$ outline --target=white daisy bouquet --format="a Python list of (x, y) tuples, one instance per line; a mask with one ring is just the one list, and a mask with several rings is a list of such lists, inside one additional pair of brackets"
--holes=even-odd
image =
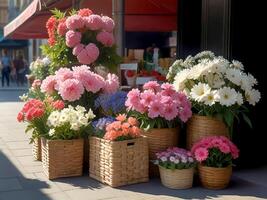
[(88, 112), (87, 113), (85, 108), (79, 105), (75, 107), (74, 107), (70, 105), (68, 107), (58, 111), (53, 111), (49, 116), (47, 121), (47, 125), (51, 128), (50, 129), (47, 136), (48, 139), (62, 139), (67, 140), (80, 138), (84, 132), (85, 132), (89, 125), (91, 121), (95, 116), (91, 109), (90, 108)]
[(260, 92), (254, 88), (258, 81), (250, 74), (244, 72), (244, 67), (241, 62), (234, 60), (231, 62), (220, 56), (215, 56), (211, 51), (204, 51), (193, 57), (189, 56), (184, 60), (177, 60), (171, 67), (167, 76), (167, 78), (174, 86), (177, 91), (184, 91), (192, 102), (192, 106), (195, 113), (206, 116), (216, 116), (222, 118), (228, 127), (232, 128), (235, 116), (238, 120), (240, 115), (242, 116), (247, 123), (251, 126), (251, 122), (247, 116), (248, 110), (246, 104), (255, 105), (260, 100), (261, 96)]

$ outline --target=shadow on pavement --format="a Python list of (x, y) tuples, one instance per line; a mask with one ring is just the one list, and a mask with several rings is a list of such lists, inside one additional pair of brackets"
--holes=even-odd
[(27, 92), (27, 90), (21, 89), (1, 89), (0, 87), (0, 102), (20, 102), (19, 96), (20, 96)]

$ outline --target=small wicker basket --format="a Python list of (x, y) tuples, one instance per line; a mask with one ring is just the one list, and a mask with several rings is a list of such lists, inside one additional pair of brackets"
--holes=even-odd
[(83, 139), (65, 140), (47, 140), (43, 138), (41, 139), (42, 145), (42, 161), (44, 172), (47, 175), (49, 179), (53, 179), (63, 177), (80, 176), (82, 175), (83, 161), (83, 151), (84, 141)]
[(174, 189), (187, 189), (192, 187), (193, 181), (194, 172), (194, 168), (184, 169), (174, 169), (176, 170), (167, 169), (163, 167), (159, 166), (159, 169), (161, 181), (163, 185), (169, 188)]
[(229, 137), (229, 131), (227, 127), (224, 122), (218, 119), (210, 117), (197, 115), (193, 115), (187, 124), (187, 131), (186, 129), (187, 135), (187, 149), (189, 149), (190, 150), (195, 143), (203, 138), (210, 136), (221, 135), (228, 137)]
[(148, 147), (146, 138), (142, 137), (130, 140), (120, 141), (110, 141), (103, 139), (95, 137), (90, 137), (90, 155), (89, 159), (90, 159), (89, 165), (90, 163), (89, 175), (93, 178), (112, 187), (116, 187), (126, 185), (137, 183), (146, 182), (149, 180), (148, 175)]
[[(143, 135), (147, 137), (148, 141), (149, 151), (149, 159), (151, 160), (155, 160), (156, 158), (156, 153), (163, 151), (170, 147), (173, 147), (178, 145), (179, 128), (178, 127), (176, 128), (172, 128), (156, 129), (152, 129), (146, 132), (143, 132)], [(151, 177), (158, 177), (159, 175), (159, 171), (158, 167), (151, 162), (150, 161), (149, 169), (149, 173)]]
[(41, 140), (40, 138), (36, 138), (36, 140), (35, 138), (32, 144), (32, 149), (33, 159), (37, 161), (41, 161), (42, 159), (42, 151), (41, 144)]
[(224, 168), (206, 167), (208, 166), (198, 165), (200, 181), (205, 188), (212, 189), (222, 189), (228, 186), (229, 183), (231, 178), (232, 172), (232, 167), (230, 166)]

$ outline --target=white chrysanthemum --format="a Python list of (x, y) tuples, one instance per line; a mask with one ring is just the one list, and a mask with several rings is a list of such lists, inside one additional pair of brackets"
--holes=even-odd
[(96, 116), (90, 108), (88, 112), (86, 115), (87, 118), (90, 119), (94, 119)]
[(210, 73), (206, 75), (205, 78), (205, 79), (212, 88), (220, 88), (225, 85), (225, 82), (221, 74), (216, 74)]
[(215, 59), (209, 62), (210, 67), (209, 72), (212, 73), (225, 73), (226, 69), (227, 69), (228, 63), (224, 60), (220, 58), (219, 59)]
[(244, 66), (240, 61), (234, 60), (233, 59), (231, 66), (231, 67), (236, 68), (242, 70), (244, 70)]
[(187, 80), (189, 71), (190, 71), (189, 69), (185, 69), (181, 71), (175, 76), (173, 84), (176, 91), (182, 91), (185, 87), (185, 85), (184, 85)]
[(44, 66), (46, 66), (50, 65), (51, 61), (48, 57), (46, 57), (42, 59), (42, 62)]
[(243, 103), (243, 95), (239, 92), (237, 92), (236, 101), (238, 105), (242, 105)]
[(247, 75), (246, 74), (242, 74), (240, 82), (240, 85), (241, 89), (242, 89), (246, 92), (252, 89), (252, 84), (249, 79)]
[(253, 90), (246, 91), (246, 95), (245, 93), (246, 99), (249, 103), (250, 104), (254, 106), (255, 106), (256, 103), (260, 100), (261, 96), (260, 92), (258, 90), (252, 89)]
[(215, 56), (215, 54), (213, 52), (209, 51), (203, 51), (195, 55), (195, 59), (212, 58), (216, 57)]
[(236, 100), (237, 92), (233, 89), (229, 87), (224, 87), (218, 90), (218, 96), (219, 102), (221, 105), (230, 106), (234, 104), (235, 104)]
[(79, 117), (78, 122), (79, 123), (85, 126), (89, 125), (88, 124), (88, 118), (84, 116), (80, 116), (82, 117)]
[(250, 85), (251, 85), (252, 88), (253, 86), (258, 84), (258, 82), (252, 74), (248, 73), (247, 77)]
[(72, 123), (70, 129), (75, 130), (73, 131), (78, 131), (80, 129), (80, 125), (77, 123)]
[(193, 86), (193, 88), (191, 90), (190, 95), (192, 99), (199, 102), (203, 102), (203, 97), (204, 99), (205, 95), (209, 93), (211, 89), (208, 84), (203, 83), (199, 82), (197, 85)]
[(200, 64), (198, 64), (194, 66), (189, 70), (187, 78), (190, 79), (196, 80), (202, 75), (203, 67), (203, 66), (200, 62)]
[(215, 91), (208, 91), (204, 97), (203, 96), (203, 101), (205, 105), (207, 105), (211, 106), (215, 104), (218, 100), (218, 96), (217, 92), (218, 94), (217, 90), (213, 90)]
[(59, 123), (60, 114), (59, 111), (53, 111), (49, 116), (47, 122), (47, 124), (48, 126), (52, 126), (56, 127)]
[(242, 74), (240, 70), (238, 69), (231, 68), (227, 69), (225, 76), (227, 79), (236, 85), (240, 86), (241, 82)]
[(63, 124), (69, 121), (69, 115), (64, 113), (61, 113), (59, 119), (59, 123), (62, 124)]
[(53, 136), (55, 133), (55, 129), (50, 129), (48, 133), (49, 136)]
[(29, 98), (27, 94), (23, 94), (22, 96), (19, 96), (20, 100), (24, 102), (26, 102)]
[(86, 109), (83, 107), (79, 105), (77, 107), (76, 105), (76, 110), (82, 113), (86, 112)]

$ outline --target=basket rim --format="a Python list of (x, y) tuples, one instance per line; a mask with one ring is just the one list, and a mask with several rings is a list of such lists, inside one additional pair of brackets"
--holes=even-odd
[(203, 119), (207, 119), (216, 121), (220, 121), (223, 122), (223, 120), (214, 116), (215, 117), (209, 116), (201, 115), (194, 113), (193, 113), (191, 118), (190, 119), (194, 118)]
[(183, 169), (168, 169), (163, 167), (159, 165), (158, 166), (159, 168), (169, 171), (181, 171), (185, 170), (190, 171), (188, 170), (192, 170), (196, 167), (194, 167)]
[(227, 167), (220, 167), (222, 168), (218, 167), (209, 167), (202, 164), (198, 164), (199, 169), (200, 168), (204, 168), (214, 170), (220, 170), (231, 169), (232, 167), (232, 165), (228, 165)]
[(144, 139), (148, 137), (144, 136), (141, 135), (140, 137), (127, 140), (120, 141), (116, 141), (106, 140), (106, 139), (94, 136), (89, 137), (89, 139), (91, 138), (105, 142), (112, 143), (110, 144), (122, 143), (126, 143), (141, 140), (139, 139)]

